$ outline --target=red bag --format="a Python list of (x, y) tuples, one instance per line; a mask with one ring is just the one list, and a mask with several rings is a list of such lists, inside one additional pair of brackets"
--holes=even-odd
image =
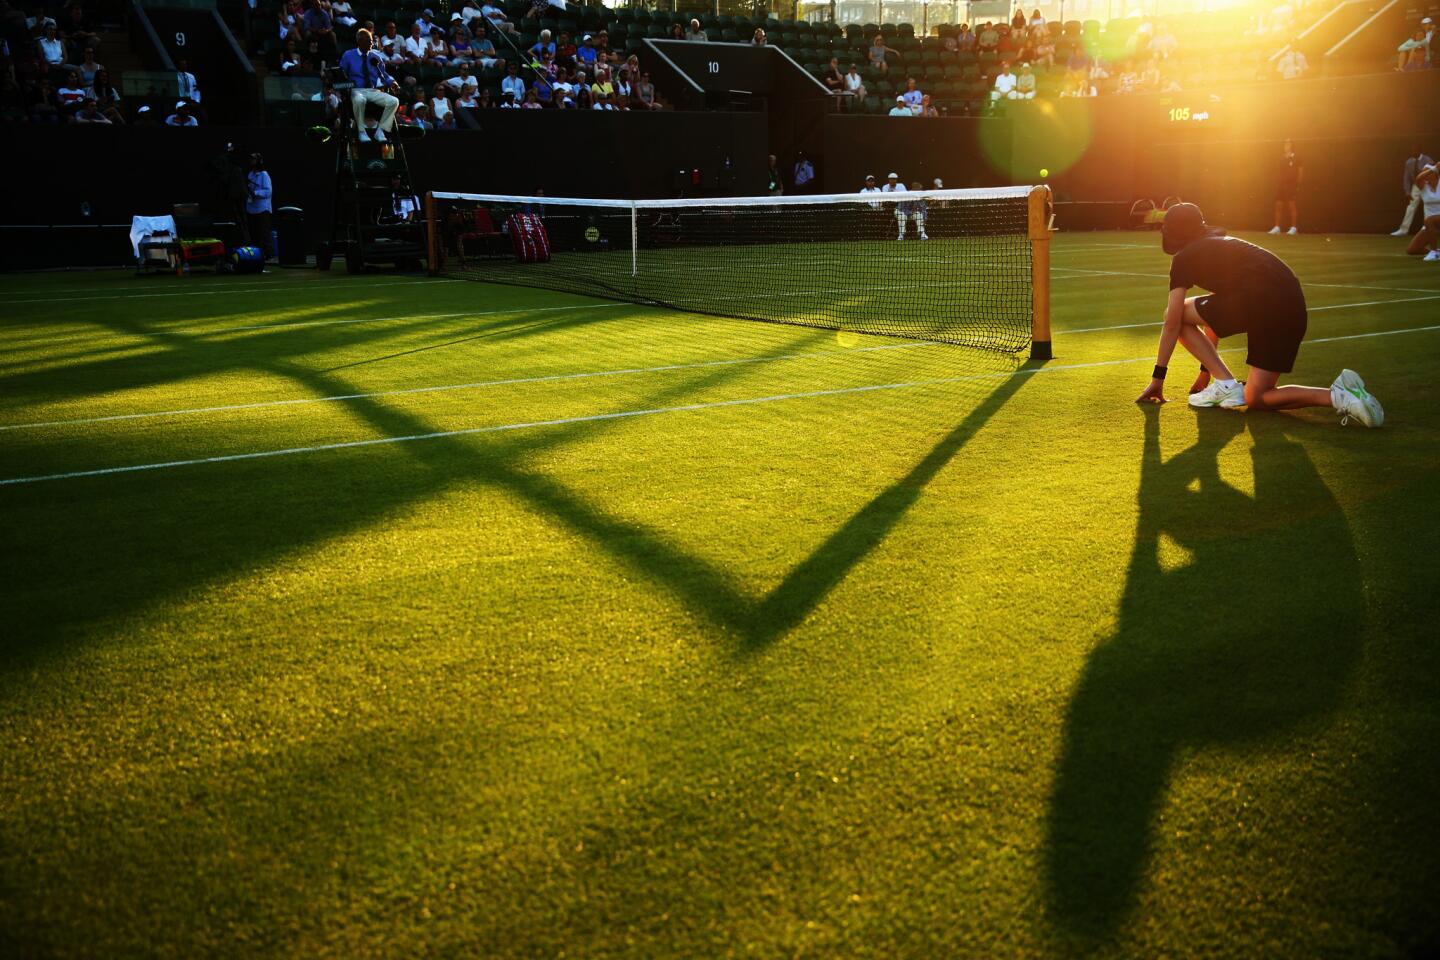
[(507, 225), (517, 260), (522, 263), (548, 263), (551, 257), (548, 235), (539, 215), (531, 213), (515, 213), (508, 218)]

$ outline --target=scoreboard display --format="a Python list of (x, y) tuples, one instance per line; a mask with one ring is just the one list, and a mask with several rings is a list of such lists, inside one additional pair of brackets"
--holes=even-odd
[(743, 44), (654, 40), (653, 44), (657, 50), (707, 93), (717, 93), (741, 91), (759, 95), (771, 94), (775, 84), (773, 50)]

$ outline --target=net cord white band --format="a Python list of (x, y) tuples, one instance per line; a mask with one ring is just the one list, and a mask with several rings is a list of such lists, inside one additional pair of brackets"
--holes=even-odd
[(729, 197), (633, 200), (432, 192), (434, 199), (491, 204), (606, 208), (621, 211), (652, 209), (698, 208), (732, 209), (752, 207), (759, 208), (773, 208), (779, 206), (816, 206), (865, 203), (873, 205), (921, 200), (932, 201), (978, 201), (1026, 198), (1034, 189), (1033, 185), (1008, 187), (807, 195), (797, 196)]

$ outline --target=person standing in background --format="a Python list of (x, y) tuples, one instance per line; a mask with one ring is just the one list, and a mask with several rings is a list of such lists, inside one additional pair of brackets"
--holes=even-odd
[(813, 165), (804, 151), (798, 151), (792, 180), (796, 193), (805, 193), (810, 191), (810, 186), (815, 177), (815, 173)]
[(1413, 220), (1422, 203), (1420, 187), (1417, 182), (1420, 173), (1435, 162), (1432, 158), (1425, 154), (1417, 143), (1412, 148), (1408, 157), (1404, 163), (1402, 177), (1402, 188), (1408, 204), (1400, 227), (1390, 235), (1401, 238), (1409, 234)]
[(784, 191), (782, 177), (777, 164), (777, 157), (773, 155), (768, 155), (766, 194), (772, 196), (783, 195)]
[[(1298, 190), (1303, 180), (1303, 164), (1294, 147), (1293, 140), (1286, 139), (1283, 146), (1275, 204), (1275, 224), (1268, 233), (1278, 235), (1283, 232), (1293, 235), (1298, 234)], [(1288, 231), (1282, 231), (1281, 225), (1288, 210), (1290, 225)]]
[(253, 245), (259, 246), (266, 260), (275, 257), (272, 240), (271, 227), (272, 197), (273, 191), (271, 177), (264, 168), (264, 161), (261, 154), (253, 153), (250, 158), (250, 165), (247, 177), (247, 189), (246, 212), (250, 227), (250, 235)]

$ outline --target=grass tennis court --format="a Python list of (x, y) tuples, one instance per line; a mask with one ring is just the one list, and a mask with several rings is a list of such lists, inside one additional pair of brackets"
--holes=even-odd
[(1389, 415), (1384, 429), (1342, 428), (1324, 411), (1270, 415), (1186, 408), (1189, 362), (1175, 361), (1165, 408), (1136, 408), (1152, 363), (1168, 263), (1154, 234), (1057, 235), (1054, 253), (1055, 359), (1042, 367), (966, 348), (680, 313), (536, 290), (412, 277), (273, 271), (261, 278), (136, 279), (123, 273), (10, 276), (0, 359), (0, 552), (5, 562), (0, 696), (0, 954), (11, 956), (266, 954), (346, 956), (1420, 956), (1440, 950), (1440, 654), (1433, 621), (1440, 570), (1440, 271), (1405, 257), (1388, 237), (1264, 237), (1300, 274), (1312, 313), (1295, 380), (1327, 386), (1343, 365), (1363, 374)]

